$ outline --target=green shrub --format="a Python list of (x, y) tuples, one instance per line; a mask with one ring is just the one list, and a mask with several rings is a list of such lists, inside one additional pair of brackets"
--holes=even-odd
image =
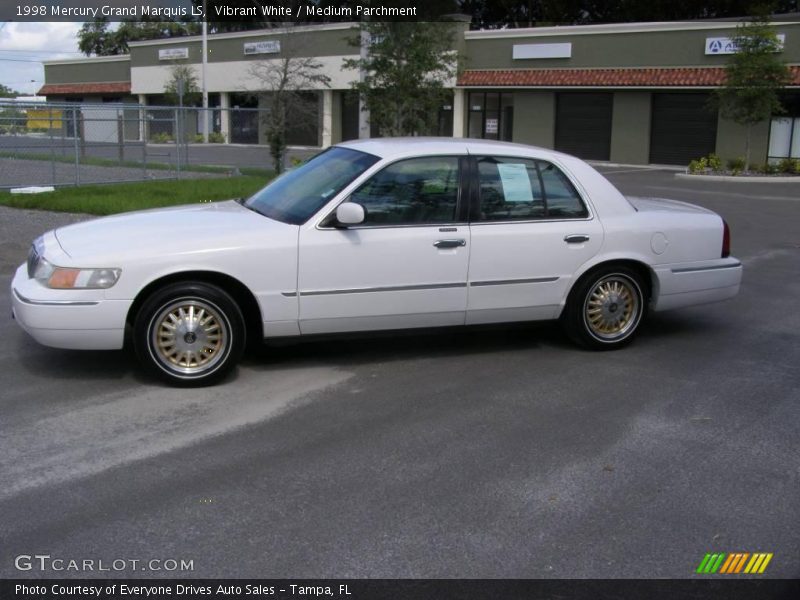
[(150, 137), (154, 143), (171, 143), (174, 141), (172, 136), (168, 133), (164, 132), (160, 132), (155, 134)]
[(195, 134), (192, 139), (193, 143), (204, 143), (204, 138), (203, 134)]
[(771, 175), (775, 174), (779, 172), (779, 166), (768, 162), (758, 165), (752, 165), (750, 170), (756, 173), (767, 175)]
[(718, 155), (712, 153), (707, 156), (707, 163), (708, 167), (714, 172), (720, 172), (722, 169), (722, 162)]
[(222, 133), (218, 132), (212, 132), (208, 134), (208, 139), (210, 143), (225, 143), (225, 137)]
[(708, 167), (708, 161), (704, 156), (699, 159), (693, 160), (689, 163), (688, 168), (689, 173), (694, 174), (700, 174), (705, 173)]
[(793, 174), (796, 172), (797, 166), (798, 161), (794, 159), (789, 158), (785, 158), (780, 160), (777, 166), (778, 171), (782, 173), (789, 174)]
[(745, 159), (742, 157), (737, 157), (728, 160), (726, 164), (727, 168), (734, 174), (738, 174), (745, 170)]

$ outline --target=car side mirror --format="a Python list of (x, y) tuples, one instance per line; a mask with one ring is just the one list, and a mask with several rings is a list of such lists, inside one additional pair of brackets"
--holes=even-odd
[(357, 203), (348, 201), (340, 204), (336, 210), (336, 218), (338, 223), (345, 226), (361, 224), (365, 219), (365, 212), (363, 206)]

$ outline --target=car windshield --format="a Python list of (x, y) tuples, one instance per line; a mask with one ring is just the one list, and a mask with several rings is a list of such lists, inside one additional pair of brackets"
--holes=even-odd
[(245, 206), (270, 218), (290, 224), (301, 224), (306, 221), (346, 186), (380, 159), (376, 156), (346, 148), (335, 147), (321, 153), (296, 169), (287, 172), (277, 178), (244, 202)]

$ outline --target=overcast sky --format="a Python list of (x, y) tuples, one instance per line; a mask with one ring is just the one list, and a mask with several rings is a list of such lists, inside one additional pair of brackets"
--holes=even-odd
[(41, 61), (57, 58), (78, 58), (83, 55), (78, 51), (76, 35), (82, 23), (46, 23), (0, 22), (0, 83), (19, 91), (26, 95), (31, 95), (34, 89), (39, 90), (43, 84), (44, 73)]

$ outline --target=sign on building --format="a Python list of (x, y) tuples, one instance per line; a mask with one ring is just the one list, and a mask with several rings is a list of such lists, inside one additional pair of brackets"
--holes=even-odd
[[(712, 38), (706, 38), (705, 45), (705, 55), (726, 55), (735, 54), (737, 51), (737, 47), (733, 39), (726, 37), (716, 37)], [(779, 52), (783, 50), (785, 39), (785, 34), (777, 34)]]
[(279, 40), (269, 40), (271, 41), (248, 42), (244, 43), (244, 55), (265, 54), (271, 54), (280, 53), (281, 49)]
[(182, 48), (173, 48), (159, 49), (158, 54), (159, 60), (167, 60), (188, 59), (189, 55), (188, 47), (184, 47)]
[(548, 43), (546, 44), (517, 44), (513, 45), (512, 56), (514, 60), (525, 59), (571, 58), (572, 43)]

